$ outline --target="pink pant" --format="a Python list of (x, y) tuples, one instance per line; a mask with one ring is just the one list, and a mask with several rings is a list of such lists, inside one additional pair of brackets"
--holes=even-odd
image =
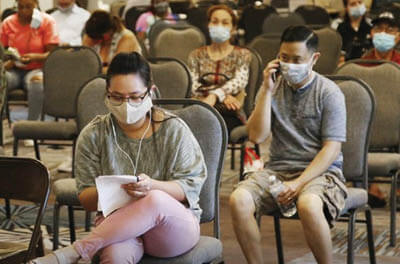
[(75, 242), (74, 247), (83, 259), (89, 260), (95, 255), (98, 250), (102, 249), (100, 255), (101, 263), (137, 263), (142, 257), (144, 252), (147, 254), (158, 257), (171, 257), (183, 254), (195, 246), (199, 239), (200, 233), (200, 227), (197, 219), (189, 209), (168, 194), (162, 191), (154, 190), (149, 192), (147, 196), (131, 203), (115, 212), (106, 218), (93, 230), (89, 236), (84, 239)]

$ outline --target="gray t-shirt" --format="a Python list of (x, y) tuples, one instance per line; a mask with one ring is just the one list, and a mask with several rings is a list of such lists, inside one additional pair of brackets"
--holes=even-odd
[[(199, 144), (187, 125), (179, 118), (174, 116), (163, 121), (159, 129), (149, 138), (143, 139), (137, 166), (137, 175), (144, 173), (154, 179), (166, 181), (176, 181), (183, 189), (190, 208), (199, 219), (202, 211), (198, 204), (200, 192), (207, 175), (206, 164)], [(78, 138), (75, 157), (75, 171), (77, 186), (79, 194), (84, 189), (95, 185), (95, 178), (102, 175), (133, 175), (134, 170), (130, 161), (124, 153), (118, 148), (117, 144), (127, 153), (135, 164), (140, 140), (128, 138), (123, 132), (112, 115), (98, 116), (83, 129)], [(116, 138), (113, 133), (111, 118), (115, 127)]]
[[(311, 82), (304, 87), (297, 90), (292, 89), (282, 77), (276, 91), (273, 96), (271, 105), (272, 109), (272, 118), (271, 122), (272, 140), (270, 150), (270, 161), (265, 165), (270, 169), (278, 171), (291, 171), (304, 170), (311, 162), (322, 148), (323, 142), (328, 140), (333, 141), (345, 142), (346, 138), (346, 112), (344, 96), (339, 87), (332, 81), (315, 72)], [(328, 170), (334, 172), (344, 181), (342, 170), (343, 156), (341, 152), (337, 158), (331, 165)]]

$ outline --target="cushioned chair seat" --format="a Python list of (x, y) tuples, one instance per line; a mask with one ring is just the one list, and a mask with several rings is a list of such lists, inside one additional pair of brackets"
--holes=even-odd
[(346, 213), (349, 209), (358, 208), (368, 203), (368, 194), (366, 190), (361, 188), (350, 188), (352, 187), (348, 188), (348, 196), (345, 203), (345, 207), (342, 211), (341, 214), (342, 214)]
[[(6, 242), (0, 241), (0, 260), (9, 257), (10, 255), (14, 255), (27, 250), (28, 248), (28, 243), (22, 243)], [(28, 238), (30, 237), (30, 233), (27, 237)]]
[(25, 90), (19, 89), (14, 89), (16, 90), (9, 91), (8, 94), (8, 100), (11, 101), (20, 101), (27, 100), (27, 94)]
[(220, 257), (222, 260), (222, 245), (221, 241), (213, 237), (201, 236), (199, 241), (193, 249), (186, 253), (177, 257), (171, 258), (164, 258), (162, 259), (153, 257), (146, 255), (143, 258), (140, 262), (140, 264), (165, 264), (169, 263), (178, 264), (183, 264), (194, 263), (199, 264), (204, 263), (208, 263)]
[(242, 143), (243, 141), (247, 140), (248, 134), (248, 133), (247, 129), (245, 125), (237, 127), (235, 127), (231, 132), (229, 138), (230, 142), (235, 143)]
[(55, 122), (51, 121), (47, 122), (39, 121), (20, 121), (14, 124), (13, 132), (14, 136), (20, 139), (31, 139), (64, 140), (73, 140), (78, 134), (77, 130), (77, 126), (75, 121), (63, 122)]
[(67, 204), (72, 206), (75, 205), (80, 205), (80, 203), (78, 197), (78, 192), (75, 179), (71, 178), (67, 178), (69, 179), (63, 179), (57, 180), (54, 184), (53, 188), (56, 199), (58, 203), (63, 205)]
[(369, 176), (387, 176), (391, 174), (391, 172), (400, 168), (400, 154), (394, 153), (369, 153), (368, 156), (368, 172)]

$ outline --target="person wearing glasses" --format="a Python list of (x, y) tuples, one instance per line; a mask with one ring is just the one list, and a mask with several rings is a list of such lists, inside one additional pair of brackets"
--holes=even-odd
[[(199, 145), (189, 128), (181, 119), (159, 108), (153, 107), (150, 95), (151, 85), (151, 74), (149, 65), (139, 53), (120, 53), (113, 58), (107, 73), (107, 87), (105, 102), (110, 113), (93, 119), (81, 132), (77, 141), (75, 171), (80, 202), (87, 211), (99, 211), (95, 222), (96, 227), (87, 238), (74, 242), (72, 246), (60, 249), (46, 256), (32, 261), (32, 263), (56, 263), (60, 264), (75, 263), (78, 259), (90, 260), (98, 252), (101, 263), (138, 263), (145, 253), (152, 256), (163, 258), (172, 257), (183, 254), (195, 246), (199, 239), (200, 231), (199, 221), (202, 211), (198, 204), (200, 191), (206, 178), (206, 165)], [(104, 218), (98, 207), (95, 180), (99, 175), (138, 175), (138, 181), (120, 186), (133, 198), (131, 202)]]
[(235, 127), (244, 124), (246, 120), (246, 116), (242, 108), (246, 94), (245, 89), (248, 83), (249, 72), (249, 68), (251, 60), (251, 54), (248, 49), (235, 46), (231, 44), (231, 39), (236, 29), (237, 23), (237, 18), (232, 9), (225, 5), (216, 5), (209, 8), (207, 12), (208, 22), (208, 27), (210, 34), (211, 44), (194, 50), (189, 56), (188, 61), (188, 65), (191, 75), (193, 83), (192, 88), (192, 97), (202, 101), (216, 108), (222, 115), (227, 125), (229, 133)]
[(400, 40), (399, 23), (391, 12), (386, 11), (380, 14), (377, 18), (372, 21), (373, 26), (371, 30), (372, 40), (374, 48), (365, 54), (361, 59), (365, 59), (388, 60), (400, 64), (400, 54), (395, 48), (399, 41)]

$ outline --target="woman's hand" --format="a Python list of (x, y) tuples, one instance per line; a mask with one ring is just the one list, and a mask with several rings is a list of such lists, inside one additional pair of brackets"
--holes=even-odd
[(287, 188), (278, 195), (278, 202), (283, 205), (285, 206), (290, 204), (290, 203), (294, 202), (298, 195), (301, 189), (301, 187), (299, 183), (295, 180), (291, 180), (293, 181), (285, 181), (284, 184)]
[(241, 105), (240, 103), (234, 96), (230, 95), (226, 95), (226, 96), (223, 102), (227, 109), (229, 110), (236, 111), (240, 109)]
[(39, 60), (38, 55), (39, 54), (33, 53), (28, 53), (21, 56), (20, 61), (25, 64), (31, 63), (33, 61)]
[(201, 99), (201, 101), (203, 101), (205, 103), (209, 104), (210, 106), (214, 106), (217, 100), (217, 96), (214, 94), (210, 94), (206, 97)]
[(145, 197), (152, 188), (152, 182), (153, 180), (148, 176), (142, 173), (138, 177), (138, 182), (135, 183), (135, 182), (127, 184), (122, 184), (121, 186), (128, 194), (134, 198), (139, 199)]

